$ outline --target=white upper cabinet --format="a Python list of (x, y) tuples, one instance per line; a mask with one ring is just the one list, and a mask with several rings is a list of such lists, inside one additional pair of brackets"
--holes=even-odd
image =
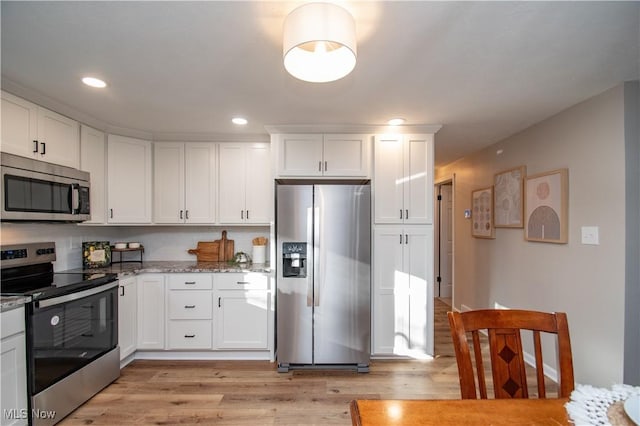
[(277, 150), (278, 172), (278, 177), (367, 177), (369, 173), (370, 149), (369, 135), (350, 134), (276, 134), (272, 138)]
[(106, 222), (106, 147), (105, 134), (102, 132), (87, 126), (81, 125), (80, 150), (81, 155), (80, 164), (80, 169), (90, 173), (90, 198), (91, 220), (83, 222), (88, 223), (97, 224)]
[(150, 141), (127, 137), (113, 135), (109, 135), (107, 147), (108, 155), (108, 223), (151, 223), (152, 173), (152, 149)]
[(433, 212), (432, 196), (433, 192), (433, 134), (425, 135), (380, 135), (375, 137), (374, 172), (374, 211), (375, 223), (403, 224), (432, 224)]
[(271, 162), (270, 145), (266, 143), (220, 143), (219, 177), (219, 208), (220, 224), (269, 224), (272, 216), (272, 204), (273, 182), (271, 175)]
[(154, 144), (154, 222), (168, 224), (175, 223), (211, 224), (215, 221), (216, 143), (174, 143), (162, 142)]
[(75, 168), (79, 168), (79, 123), (73, 120), (8, 93), (2, 91), (2, 122), (1, 141), (2, 151), (22, 156), (29, 157), (52, 163)]

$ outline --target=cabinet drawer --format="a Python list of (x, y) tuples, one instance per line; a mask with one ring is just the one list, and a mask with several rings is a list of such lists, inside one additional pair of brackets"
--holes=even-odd
[(269, 279), (268, 275), (261, 273), (218, 273), (220, 274), (215, 274), (214, 279), (216, 289), (223, 290), (242, 290), (246, 289), (251, 290), (255, 290), (268, 289), (268, 285)]
[(169, 319), (212, 319), (212, 294), (210, 291), (198, 290), (192, 291), (169, 291)]
[(189, 274), (168, 274), (169, 288), (173, 290), (180, 289), (187, 289), (208, 290), (212, 288), (212, 278), (210, 274), (204, 273), (191, 273)]
[(211, 349), (212, 345), (212, 320), (176, 320), (174, 321), (169, 321), (169, 343), (168, 345), (169, 349)]
[(14, 309), (2, 312), (1, 317), (1, 337), (4, 338), (16, 334), (25, 332), (25, 307), (19, 307)]

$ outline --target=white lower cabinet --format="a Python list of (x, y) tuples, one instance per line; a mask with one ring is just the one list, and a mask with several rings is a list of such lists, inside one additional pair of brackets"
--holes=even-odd
[(118, 343), (120, 347), (120, 360), (124, 359), (136, 351), (137, 344), (136, 340), (137, 330), (137, 298), (136, 277), (127, 277), (119, 280), (119, 286), (118, 290), (119, 294), (118, 305)]
[(373, 339), (372, 346), (374, 355), (403, 355), (416, 356), (433, 354), (433, 272), (431, 259), (433, 254), (433, 228), (429, 226), (401, 226), (385, 225), (374, 228), (373, 297)]
[(165, 298), (166, 294), (165, 285), (165, 276), (162, 274), (142, 274), (137, 277), (137, 345), (138, 349), (165, 349)]
[[(263, 273), (209, 273), (196, 273), (140, 274), (135, 282), (137, 289), (137, 350), (210, 351), (212, 355), (218, 350), (222, 357), (235, 356), (264, 356), (268, 350), (273, 357), (273, 321), (271, 283), (270, 275)], [(124, 320), (121, 312), (119, 316), (122, 328), (129, 320)], [(126, 330), (120, 337), (122, 352)], [(123, 288), (125, 281), (121, 280), (120, 284)]]
[(168, 280), (169, 284), (167, 293), (168, 297), (168, 342), (167, 349), (212, 349), (212, 279), (211, 274), (193, 273), (191, 274), (168, 274)]
[(24, 306), (1, 313), (1, 339), (0, 343), (1, 351), (1, 376), (0, 389), (2, 413), (1, 425), (28, 425), (27, 399), (26, 351), (25, 346), (25, 315)]
[(267, 275), (256, 273), (223, 273), (214, 275), (215, 298), (216, 304), (215, 327), (215, 349), (256, 349), (266, 350), (269, 346), (269, 329), (272, 325), (269, 320), (270, 302), (268, 291), (269, 280)]

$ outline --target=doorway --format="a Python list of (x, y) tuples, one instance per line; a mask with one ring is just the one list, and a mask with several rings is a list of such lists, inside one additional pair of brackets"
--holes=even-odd
[(454, 255), (453, 246), (453, 181), (449, 180), (441, 183), (436, 184), (435, 191), (436, 196), (435, 239), (435, 262), (434, 269), (436, 278), (434, 282), (435, 286), (434, 291), (434, 296), (440, 299), (450, 306), (453, 306), (453, 259)]

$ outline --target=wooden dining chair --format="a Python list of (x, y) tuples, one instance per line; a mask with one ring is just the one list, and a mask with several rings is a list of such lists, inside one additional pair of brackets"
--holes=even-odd
[[(574, 387), (574, 378), (572, 356), (567, 317), (565, 313), (549, 313), (521, 310), (493, 310), (489, 309), (464, 312), (447, 312), (456, 356), (462, 399), (477, 399), (475, 376), (477, 375), (480, 398), (487, 399), (487, 388), (481, 347), (480, 334), (485, 332), (488, 336), (490, 359), (490, 367), (495, 398), (529, 398), (521, 334), (521, 330), (530, 330), (533, 337), (537, 385), (539, 398), (546, 398), (546, 393), (541, 344), (541, 333), (549, 333), (557, 336), (558, 366), (558, 397), (569, 397)], [(467, 335), (471, 335), (475, 365), (475, 372), (468, 340)]]

